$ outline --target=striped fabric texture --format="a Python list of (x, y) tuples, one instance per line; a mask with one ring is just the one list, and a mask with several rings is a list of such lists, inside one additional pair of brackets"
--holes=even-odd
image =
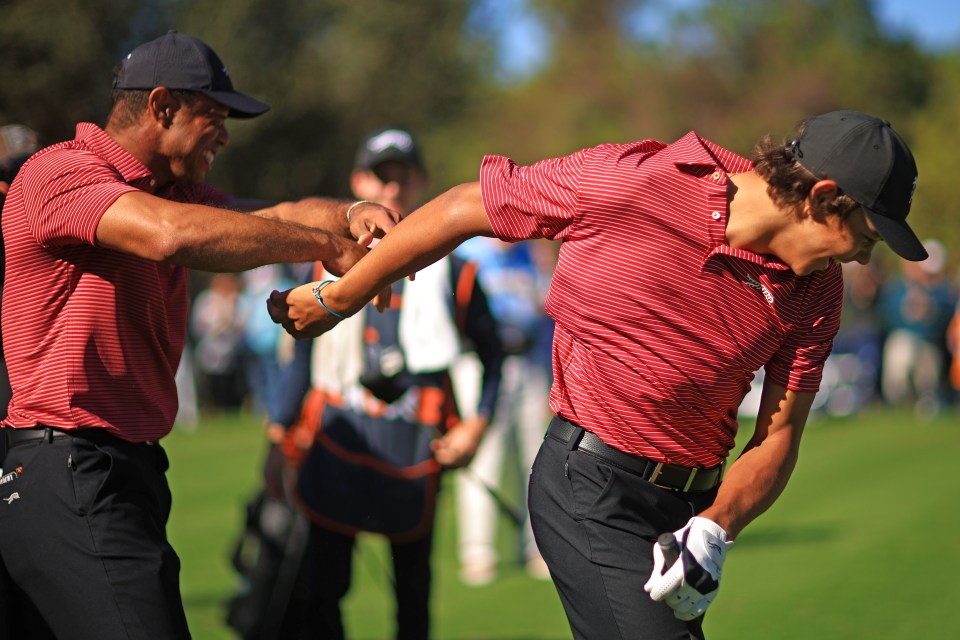
[(186, 269), (96, 247), (95, 232), (103, 213), (123, 194), (139, 189), (173, 201), (223, 205), (228, 198), (208, 185), (169, 186), (157, 192), (151, 172), (94, 124), (80, 123), (75, 139), (48, 147), (31, 158), (15, 179), (4, 206), (2, 221), (6, 253), (6, 274), (2, 304), (3, 343), (13, 394), (5, 425), (12, 427), (52, 426), (57, 428), (104, 427), (130, 442), (157, 440), (171, 430), (178, 404), (174, 378), (185, 341), (189, 306)]
[(545, 310), (556, 320), (553, 354), (554, 383), (549, 400), (553, 412), (597, 434), (604, 442), (629, 453), (688, 466), (715, 466), (728, 456), (737, 431), (737, 409), (758, 369), (764, 367), (767, 378), (797, 392), (816, 392), (839, 324), (843, 287), (840, 265), (799, 278), (778, 258), (729, 247), (725, 240), (729, 175), (752, 170), (751, 162), (692, 133), (671, 144), (654, 141), (603, 145), (523, 167), (502, 156), (485, 156), (480, 170), (484, 205), (497, 236), (508, 241), (545, 237), (563, 241)]

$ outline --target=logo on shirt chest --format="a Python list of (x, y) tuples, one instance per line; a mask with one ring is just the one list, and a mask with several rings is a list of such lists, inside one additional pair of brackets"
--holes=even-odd
[(772, 305), (774, 304), (774, 297), (767, 287), (750, 275), (748, 274), (745, 279), (745, 283), (752, 288), (758, 291), (760, 291), (767, 302)]

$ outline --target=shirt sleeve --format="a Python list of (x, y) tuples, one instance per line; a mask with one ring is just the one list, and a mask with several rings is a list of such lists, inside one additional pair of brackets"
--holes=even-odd
[(843, 294), (842, 270), (838, 264), (833, 264), (828, 270), (810, 276), (810, 282), (805, 293), (803, 305), (804, 313), (772, 360), (765, 366), (765, 373), (775, 382), (792, 391), (803, 392), (818, 392), (825, 362), (832, 350), (834, 340), (839, 328)]
[(486, 156), (481, 164), (480, 178), (484, 207), (496, 235), (505, 241), (514, 241), (539, 238), (562, 239), (568, 235), (570, 227), (577, 219), (578, 189), (587, 151), (583, 150), (568, 156), (544, 160), (528, 166), (520, 166), (508, 158), (501, 156)]
[(26, 220), (31, 234), (37, 243), (44, 247), (74, 244), (94, 244), (97, 226), (103, 214), (122, 194), (139, 190), (126, 183), (116, 169), (107, 162), (90, 152), (64, 149), (38, 156), (22, 178)]

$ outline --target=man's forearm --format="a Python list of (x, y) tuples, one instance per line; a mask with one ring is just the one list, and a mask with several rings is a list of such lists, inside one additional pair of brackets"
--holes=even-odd
[(798, 453), (789, 446), (788, 437), (772, 436), (758, 446), (746, 452), (735, 461), (726, 474), (714, 504), (699, 515), (717, 523), (727, 532), (729, 540), (733, 540), (745, 527), (769, 508), (784, 491), (796, 463)]
[(251, 210), (257, 216), (284, 221), (324, 230), (345, 237), (350, 237), (350, 228), (345, 214), (353, 201), (316, 197), (310, 197), (295, 201), (284, 202), (268, 207)]
[(165, 262), (207, 271), (224, 272), (238, 272), (267, 264), (314, 261), (329, 261), (352, 249), (353, 242), (327, 231), (315, 229), (250, 215), (228, 213), (227, 217), (211, 216), (188, 225), (192, 228)]
[(325, 231), (220, 208), (173, 202), (141, 192), (130, 192), (119, 197), (102, 216), (95, 231), (98, 246), (119, 251), (157, 262), (165, 262), (208, 271), (236, 272), (271, 263), (321, 260), (325, 262), (346, 257), (346, 264), (341, 265), (340, 274), (367, 252), (351, 241)]
[(815, 394), (789, 391), (781, 386), (768, 382), (764, 387), (754, 435), (747, 447), (726, 473), (714, 504), (699, 515), (714, 521), (727, 532), (728, 540), (732, 540), (750, 523), (770, 507), (782, 493), (796, 465), (801, 437)]

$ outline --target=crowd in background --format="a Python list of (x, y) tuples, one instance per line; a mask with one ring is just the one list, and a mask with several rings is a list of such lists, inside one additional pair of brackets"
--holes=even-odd
[[(950, 271), (946, 247), (935, 238), (924, 242), (930, 258), (922, 262), (908, 262), (884, 252), (865, 265), (854, 262), (844, 264), (845, 295), (841, 326), (825, 368), (820, 390), (813, 410), (834, 417), (849, 416), (870, 405), (883, 403), (889, 406), (913, 408), (918, 421), (926, 421), (957, 402), (960, 385), (960, 307), (958, 303), (960, 275)], [(759, 400), (756, 380), (755, 386), (741, 407), (741, 415), (752, 415)]]
[[(816, 410), (835, 417), (849, 416), (869, 405), (881, 402), (898, 407), (913, 407), (919, 420), (927, 419), (957, 402), (960, 386), (960, 321), (958, 313), (959, 275), (950, 271), (948, 250), (935, 238), (924, 242), (930, 256), (925, 262), (910, 263), (883, 252), (867, 265), (845, 263), (845, 299), (842, 322), (816, 402)], [(191, 340), (196, 392), (184, 387), (186, 406), (181, 407), (181, 424), (193, 423), (197, 412), (189, 406), (192, 392), (203, 409), (264, 408), (264, 391), (284, 358), (282, 330), (270, 322), (261, 305), (271, 287), (283, 288), (291, 279), (288, 267), (266, 267), (242, 274), (218, 274), (196, 295), (191, 322)], [(750, 394), (740, 410), (749, 417), (758, 398)], [(550, 324), (537, 326), (549, 346)], [(465, 246), (460, 253), (469, 257), (478, 249)], [(548, 261), (540, 275), (549, 280), (550, 268)], [(754, 385), (758, 390), (763, 374), (759, 371)], [(549, 367), (549, 361), (540, 357), (540, 364)]]

